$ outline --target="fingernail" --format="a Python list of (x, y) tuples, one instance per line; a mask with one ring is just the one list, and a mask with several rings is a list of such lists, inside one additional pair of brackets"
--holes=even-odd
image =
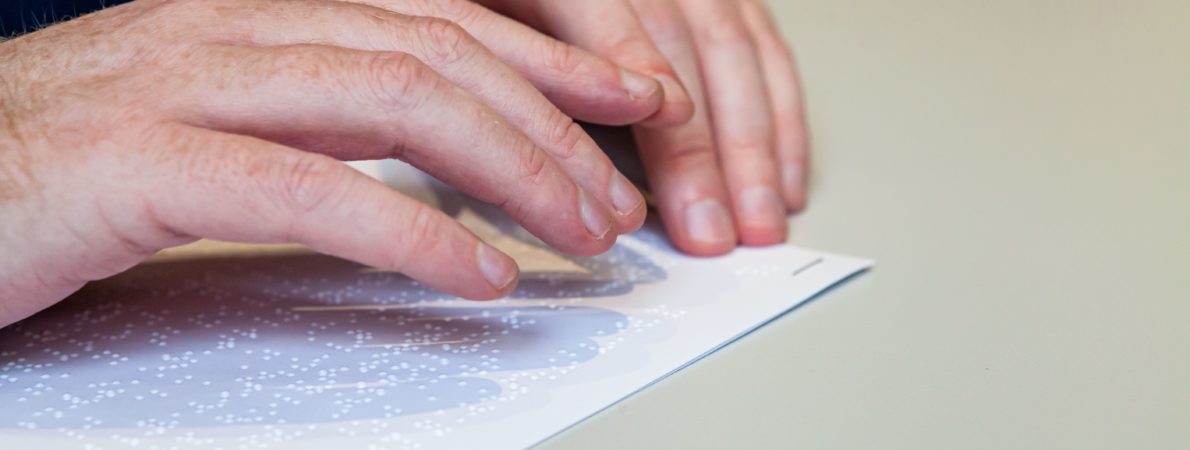
[(610, 195), (613, 205), (620, 215), (628, 215), (634, 213), (644, 202), (643, 197), (633, 184), (629, 181), (621, 174), (618, 173), (614, 175), (610, 188)]
[(648, 98), (654, 96), (661, 87), (658, 81), (651, 77), (620, 68), (620, 76), (622, 85), (629, 95), (630, 98), (634, 100), (642, 98)]
[(580, 190), (580, 212), (582, 221), (587, 229), (597, 240), (601, 240), (605, 238), (612, 228), (613, 222), (606, 214), (601, 206), (595, 203), (595, 201), (590, 195), (585, 192)]
[(704, 199), (688, 206), (685, 213), (689, 237), (693, 240), (710, 244), (735, 244), (736, 236), (729, 212), (722, 203), (713, 199)]
[(668, 102), (674, 102), (682, 100), (689, 101), (684, 94), (685, 90), (678, 80), (669, 75), (662, 74), (656, 76), (656, 78), (660, 84), (666, 96), (665, 101)]
[(515, 262), (509, 257), (497, 250), (482, 242), (477, 245), (477, 252), (476, 257), (480, 271), (486, 280), (497, 290), (502, 290), (510, 284), (516, 277), (518, 273), (518, 268)]
[(740, 196), (740, 205), (744, 221), (752, 225), (767, 228), (776, 224), (784, 228), (787, 218), (785, 205), (781, 198), (773, 189), (766, 187), (753, 187), (742, 192)]

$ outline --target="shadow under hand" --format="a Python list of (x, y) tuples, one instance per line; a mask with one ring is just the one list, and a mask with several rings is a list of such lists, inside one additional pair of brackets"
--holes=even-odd
[[(68, 300), (0, 332), (0, 405), (0, 428), (70, 429), (144, 427), (192, 427), (259, 424), (309, 423), (384, 418), (463, 406), (501, 395), (501, 385), (486, 376), (494, 372), (535, 370), (558, 375), (600, 353), (595, 337), (616, 334), (628, 325), (625, 315), (605, 309), (549, 302), (526, 306), (505, 302), (466, 302), (429, 289), (400, 274), (370, 271), (365, 267), (329, 256), (299, 254), (250, 258), (215, 258), (149, 263), (108, 280), (92, 284)], [(527, 276), (511, 298), (568, 298), (624, 295), (632, 290), (633, 281), (620, 276), (628, 270), (655, 282), (665, 273), (642, 256), (619, 247), (609, 256), (615, 262), (581, 261), (592, 273), (586, 277)]]
[[(490, 236), (520, 250), (541, 267), (525, 272), (511, 300), (554, 299), (558, 301), (467, 302), (428, 288), (400, 274), (376, 271), (333, 257), (311, 254), (205, 258), (146, 263), (118, 276), (92, 284), (59, 305), (0, 331), (0, 405), (0, 428), (64, 429), (211, 426), (312, 423), (385, 418), (460, 407), (507, 395), (492, 375), (518, 370), (549, 379), (599, 355), (598, 337), (619, 333), (629, 320), (619, 312), (577, 304), (572, 299), (626, 296), (636, 284), (663, 281), (667, 273), (647, 257), (621, 244), (597, 258), (574, 258), (556, 254), (494, 208), (419, 176), (390, 179), (405, 184), (405, 193), (437, 205), (463, 222), (466, 215), (488, 229)], [(664, 238), (656, 229), (636, 235), (650, 245), (664, 245)]]

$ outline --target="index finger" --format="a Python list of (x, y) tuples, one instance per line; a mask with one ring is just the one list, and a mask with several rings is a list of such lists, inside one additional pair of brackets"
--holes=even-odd
[(149, 192), (154, 218), (165, 228), (180, 234), (249, 243), (300, 243), (319, 251), (376, 267), (399, 271), (440, 290), (471, 299), (492, 299), (508, 294), (516, 284), (517, 268), (512, 259), (479, 240), (474, 234), (443, 213), (407, 197), (329, 157), (292, 149), (259, 139), (177, 125), (155, 134), (162, 139), (153, 143), (170, 149), (172, 154), (182, 157), (169, 160), (163, 170), (149, 176), (149, 182), (157, 187)]
[(408, 1), (404, 0), (351, 0), (355, 3), (371, 5), (402, 14), (443, 18), (459, 24), (507, 64), (514, 68), (532, 83), (566, 114), (579, 120), (608, 125), (623, 125), (637, 122), (655, 114), (663, 101), (662, 87), (653, 78), (621, 66), (589, 52), (545, 35), (523, 24), (467, 0)]
[[(661, 109), (640, 123), (659, 126), (678, 125), (689, 121), (693, 113), (694, 105), (674, 69), (642, 25), (633, 8), (626, 0), (585, 0), (561, 2), (552, 0), (532, 0), (509, 8), (511, 13), (537, 21), (538, 25), (554, 36), (607, 58), (620, 65), (651, 76), (657, 80), (663, 88), (665, 97)], [(600, 20), (591, 20), (595, 16)]]

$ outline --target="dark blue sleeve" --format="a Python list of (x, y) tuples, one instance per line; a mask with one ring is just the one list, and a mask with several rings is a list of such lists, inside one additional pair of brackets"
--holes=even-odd
[(0, 36), (12, 36), (35, 30), (44, 26), (92, 12), (105, 7), (127, 2), (128, 0), (0, 0)]

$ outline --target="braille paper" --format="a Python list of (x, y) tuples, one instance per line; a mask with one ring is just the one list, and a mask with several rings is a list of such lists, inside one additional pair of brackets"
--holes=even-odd
[[(870, 265), (867, 261), (785, 246), (741, 250), (720, 258), (690, 258), (673, 251), (654, 223), (619, 242), (610, 253), (594, 258), (575, 258), (557, 254), (492, 209), (430, 182), (402, 189), (453, 214), (487, 240), (516, 258), (524, 270), (519, 287), (507, 300), (469, 303), (427, 288), (403, 276), (304, 251), (234, 251), (160, 258), (91, 286), (59, 305), (0, 332), (0, 448), (320, 448), (523, 448), (546, 439), (727, 344)], [(763, 370), (763, 361), (739, 370)]]

